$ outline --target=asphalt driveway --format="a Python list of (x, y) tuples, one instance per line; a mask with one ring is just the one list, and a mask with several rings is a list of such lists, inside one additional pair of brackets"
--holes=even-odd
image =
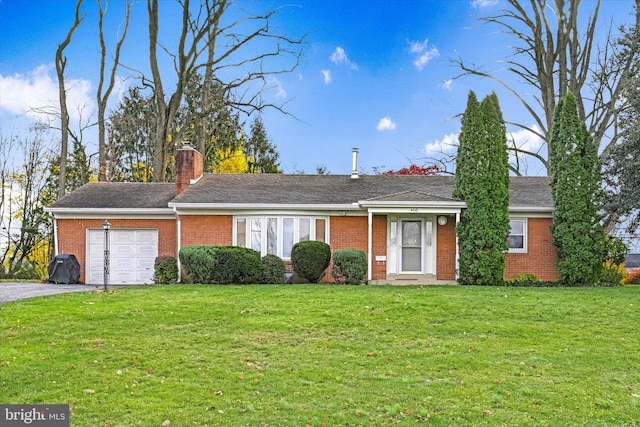
[(70, 284), (34, 283), (19, 283), (7, 282), (9, 283), (0, 282), (0, 304), (42, 296), (73, 292), (90, 292), (98, 288), (93, 285)]

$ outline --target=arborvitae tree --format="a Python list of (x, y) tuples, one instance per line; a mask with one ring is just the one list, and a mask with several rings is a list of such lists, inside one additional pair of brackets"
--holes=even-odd
[(553, 222), (552, 226), (553, 242), (557, 249), (557, 263), (561, 282), (570, 285), (596, 284), (603, 266), (605, 236), (598, 213), (601, 197), (599, 164), (595, 145), (584, 124), (579, 118), (576, 100), (572, 93), (568, 93), (564, 99), (560, 100), (556, 108), (550, 144), (551, 189), (554, 205)]
[(497, 96), (493, 94), (488, 96), (479, 104), (475, 95), (472, 91), (468, 99), (468, 104), (462, 119), (462, 128), (460, 136), (460, 149), (457, 160), (454, 195), (464, 200), (467, 206), (457, 227), (457, 232), (461, 249), (459, 268), (460, 282), (464, 284), (493, 285), (502, 284), (504, 275), (505, 261), (502, 253), (508, 249), (506, 239), (509, 229), (508, 207), (509, 203), (509, 180), (505, 125), (501, 113)]

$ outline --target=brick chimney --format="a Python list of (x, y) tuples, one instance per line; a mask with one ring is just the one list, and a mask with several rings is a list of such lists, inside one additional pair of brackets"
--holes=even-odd
[(203, 156), (189, 144), (184, 144), (176, 153), (176, 195), (180, 194), (181, 192), (191, 184), (196, 182), (203, 174)]

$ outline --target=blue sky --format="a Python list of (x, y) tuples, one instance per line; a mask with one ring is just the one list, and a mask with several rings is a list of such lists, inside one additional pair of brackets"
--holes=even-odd
[[(278, 76), (271, 83), (276, 87), (266, 94), (267, 99), (287, 103), (286, 109), (297, 119), (269, 110), (263, 117), (268, 135), (277, 146), (284, 171), (314, 173), (317, 166), (325, 166), (331, 173), (346, 174), (351, 172), (351, 147), (359, 147), (359, 170), (371, 174), (374, 167), (397, 169), (414, 163), (422, 164), (425, 157), (434, 156), (442, 149), (450, 152), (460, 129), (459, 115), (464, 109), (468, 93), (473, 89), (480, 99), (493, 90), (498, 94), (506, 120), (532, 123), (521, 107), (497, 83), (469, 77), (451, 81), (460, 72), (450, 62), (459, 55), (468, 63), (483, 65), (513, 82), (511, 77), (499, 71), (501, 67), (497, 62), (509, 55), (512, 40), (498, 33), (495, 27), (479, 26), (475, 17), (496, 14), (505, 4), (504, 0), (266, 0), (237, 2), (250, 9), (281, 8), (274, 22), (280, 32), (296, 38), (307, 33), (301, 64), (293, 73)], [(0, 0), (0, 130), (4, 136), (21, 132), (31, 120), (42, 119), (42, 115), (28, 113), (29, 108), (45, 108), (54, 104), (57, 96), (54, 61), (57, 45), (64, 39), (73, 19), (75, 0)], [(95, 0), (85, 0), (87, 15), (67, 50), (67, 77), (71, 100), (84, 107), (84, 119), (94, 112), (98, 72), (98, 48)], [(147, 70), (146, 0), (135, 0), (130, 31), (124, 47), (122, 60), (129, 68)], [(632, 21), (633, 0), (603, 0), (598, 32), (604, 35), (612, 19), (616, 25)], [(169, 47), (174, 43), (178, 17), (173, 0), (161, 0), (161, 40)], [(107, 37), (111, 47), (124, 13), (121, 0), (112, 0), (107, 15)], [(113, 96), (114, 103), (128, 86), (135, 83), (126, 69), (119, 69), (121, 79)], [(516, 137), (535, 147), (540, 141), (512, 128)], [(584, 18), (595, 0), (583, 0)], [(539, 165), (531, 163), (528, 174), (541, 174)], [(90, 143), (97, 138), (89, 132), (85, 140)], [(89, 154), (97, 150), (94, 144), (89, 144)], [(71, 118), (75, 121), (80, 117), (72, 110)]]

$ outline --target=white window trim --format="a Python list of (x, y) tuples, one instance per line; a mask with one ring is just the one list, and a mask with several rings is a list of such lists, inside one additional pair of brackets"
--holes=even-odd
[(528, 253), (528, 218), (524, 217), (509, 217), (509, 221), (523, 221), (523, 248), (508, 248), (507, 253), (521, 254)]
[(321, 219), (325, 221), (325, 242), (330, 245), (330, 239), (329, 232), (330, 228), (329, 223), (329, 216), (315, 215), (277, 215), (261, 214), (259, 215), (241, 215), (233, 216), (232, 245), (239, 246), (237, 239), (237, 221), (240, 217), (245, 219), (245, 243), (241, 246), (251, 248), (251, 224), (253, 219), (260, 219), (261, 227), (261, 257), (267, 254), (267, 218), (277, 218), (277, 255), (284, 260), (290, 260), (290, 256), (286, 257), (283, 256), (284, 244), (283, 236), (284, 230), (283, 222), (285, 218), (290, 218), (294, 220), (293, 229), (293, 244), (299, 243), (299, 223), (301, 218), (309, 219), (310, 225), (310, 240), (315, 240), (316, 236), (316, 220)]

